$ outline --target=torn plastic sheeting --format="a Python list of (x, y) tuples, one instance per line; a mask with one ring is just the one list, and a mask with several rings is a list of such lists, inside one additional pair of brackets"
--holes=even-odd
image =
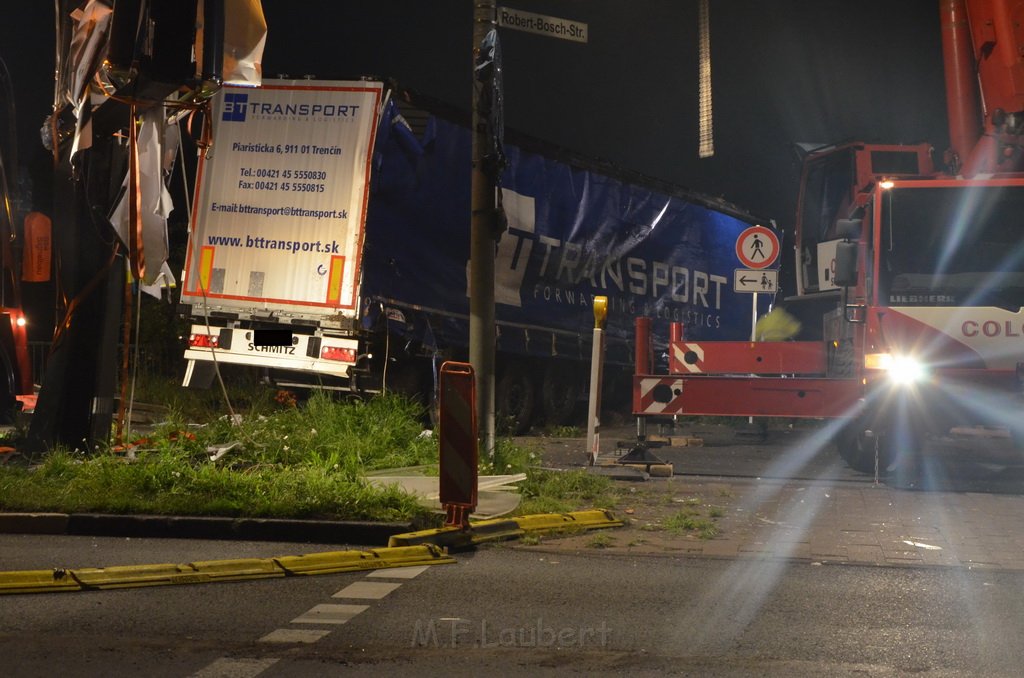
[[(262, 58), (267, 35), (267, 27), (260, 0), (225, 0), (224, 7), (223, 61), (221, 79), (224, 84), (248, 86), (259, 86), (262, 82)], [(197, 6), (197, 31), (195, 44), (196, 64), (203, 64), (203, 22), (204, 10), (202, 0)]]
[[(166, 126), (162, 108), (148, 110), (141, 115), (142, 122), (138, 137), (138, 149), (141, 190), (142, 249), (148, 263), (143, 279), (145, 284), (153, 284), (164, 268), (169, 252), (167, 228), (167, 219), (173, 209), (173, 200), (164, 182), (164, 171), (169, 161), (163, 149), (178, 149), (178, 126)], [(126, 175), (122, 187), (123, 191), (111, 215), (110, 219), (119, 238), (127, 247), (131, 228), (129, 204), (129, 179)], [(171, 157), (170, 166), (174, 165)]]

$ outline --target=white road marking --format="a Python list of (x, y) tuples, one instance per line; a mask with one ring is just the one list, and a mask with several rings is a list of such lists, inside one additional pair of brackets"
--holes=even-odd
[(377, 599), (382, 599), (401, 586), (401, 583), (393, 582), (380, 582), (356, 581), (331, 596), (334, 598)]
[(251, 678), (261, 673), (280, 660), (276, 658), (219, 658), (198, 672), (192, 674), (192, 678)]
[(293, 643), (314, 643), (329, 633), (331, 630), (315, 629), (277, 629), (261, 637), (258, 642)]
[(925, 543), (918, 542), (910, 540), (903, 540), (903, 544), (904, 543), (908, 545), (927, 550), (942, 550), (942, 547)]
[(344, 624), (369, 607), (365, 605), (327, 604), (321, 604), (315, 606), (302, 615), (292, 620), (291, 623), (303, 623)]
[(406, 579), (412, 579), (428, 569), (430, 566), (405, 566), (407, 567), (385, 568), (374, 571), (367, 576), (371, 578), (383, 578)]

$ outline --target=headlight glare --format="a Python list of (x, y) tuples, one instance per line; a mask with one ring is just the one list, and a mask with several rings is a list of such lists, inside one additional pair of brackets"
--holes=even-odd
[(881, 370), (886, 372), (893, 383), (903, 385), (913, 384), (921, 380), (925, 375), (924, 367), (921, 362), (910, 356), (895, 355), (887, 353), (865, 354), (865, 368), (871, 370)]

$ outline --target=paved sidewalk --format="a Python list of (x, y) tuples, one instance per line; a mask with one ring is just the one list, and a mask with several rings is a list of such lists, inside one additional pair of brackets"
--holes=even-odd
[(877, 486), (841, 487), (819, 484), (765, 481), (718, 483), (691, 481), (677, 475), (673, 480), (676, 494), (705, 498), (722, 506), (724, 514), (717, 522), (721, 531), (714, 539), (687, 539), (677, 541), (678, 547), (690, 554), (723, 557), (790, 558), (812, 561), (894, 565), (944, 565), (974, 568), (1024, 569), (1024, 497), (973, 493), (922, 492)]

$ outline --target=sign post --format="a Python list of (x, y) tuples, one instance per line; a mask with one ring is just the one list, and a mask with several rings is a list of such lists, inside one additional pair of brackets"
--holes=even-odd
[(593, 336), (592, 357), (588, 411), (588, 432), (587, 436), (588, 464), (592, 466), (596, 464), (599, 453), (600, 441), (600, 424), (599, 420), (602, 383), (604, 352), (604, 344), (603, 329), (607, 314), (607, 296), (595, 296), (593, 304), (593, 309), (595, 321)]
[(734, 279), (734, 291), (741, 293), (747, 292), (752, 293), (752, 314), (751, 341), (756, 341), (757, 296), (760, 291), (769, 292), (777, 291), (778, 271), (761, 271), (772, 265), (779, 256), (780, 244), (778, 237), (773, 230), (756, 224), (744, 230), (737, 238), (735, 249), (739, 261), (750, 270), (736, 269)]

